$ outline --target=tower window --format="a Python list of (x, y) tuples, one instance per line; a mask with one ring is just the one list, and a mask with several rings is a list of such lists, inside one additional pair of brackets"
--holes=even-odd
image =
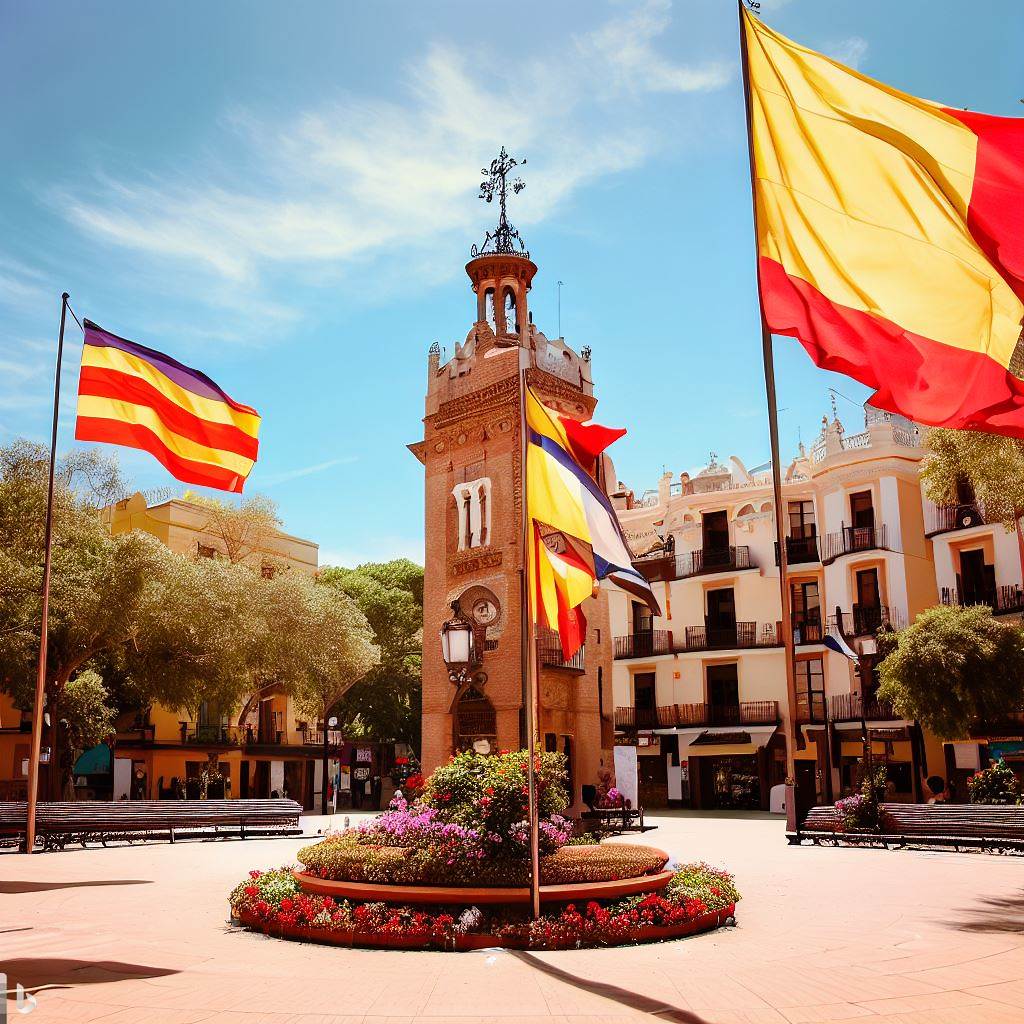
[(458, 513), (459, 551), (489, 545), (491, 537), (490, 528), (491, 523), (490, 488), (490, 479), (486, 477), (455, 485), (452, 492)]
[(487, 323), (493, 332), (497, 333), (495, 306), (495, 293), (493, 288), (489, 288), (485, 291), (484, 302), (484, 317)]
[(510, 287), (506, 287), (504, 291), (503, 300), (503, 308), (505, 333), (519, 333), (519, 327), (515, 291)]

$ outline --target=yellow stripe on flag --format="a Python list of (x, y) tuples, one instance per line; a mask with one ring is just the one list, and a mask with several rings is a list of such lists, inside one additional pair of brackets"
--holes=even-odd
[(743, 13), (748, 52), (759, 254), (780, 264), (789, 275), (806, 282), (834, 304), (881, 317), (914, 334), (957, 348), (984, 353), (1008, 367), (1020, 332), (1024, 306), (986, 256), (968, 228), (967, 215), (974, 179), (978, 140), (975, 133), (940, 107), (872, 80), (775, 33), (745, 9)]
[(221, 449), (213, 449), (186, 438), (168, 429), (156, 411), (150, 407), (113, 399), (84, 394), (80, 394), (78, 401), (78, 416), (113, 420), (147, 427), (172, 452), (184, 459), (231, 470), (245, 477), (251, 470), (255, 460)]
[(203, 397), (181, 387), (141, 358), (111, 346), (100, 346), (86, 344), (83, 349), (82, 365), (115, 371), (131, 375), (146, 381), (176, 404), (201, 419), (237, 427), (254, 438), (258, 436), (260, 417), (238, 411), (226, 403)]

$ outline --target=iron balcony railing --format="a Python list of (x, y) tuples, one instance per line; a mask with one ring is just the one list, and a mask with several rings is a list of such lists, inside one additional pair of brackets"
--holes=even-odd
[(778, 635), (776, 624), (745, 621), (728, 626), (697, 625), (684, 627), (682, 639), (676, 641), (675, 648), (676, 652), (743, 649), (778, 646), (781, 642)]
[[(796, 564), (816, 562), (820, 561), (817, 535), (808, 537), (786, 537), (787, 564)], [(779, 547), (776, 541), (775, 546), (775, 563), (779, 566)]]
[(940, 594), (941, 602), (945, 605), (967, 606), (976, 605), (986, 605), (991, 608), (994, 614), (1006, 614), (1024, 611), (1024, 591), (1017, 585), (1008, 586), (1004, 585), (997, 588), (963, 589), (959, 591), (953, 588), (943, 587)]
[(657, 728), (659, 724), (657, 708), (638, 708), (630, 706), (615, 708), (614, 722), (616, 729), (623, 730), (652, 729)]
[(866, 636), (883, 629), (901, 630), (906, 624), (903, 614), (897, 609), (882, 605), (854, 605), (853, 612), (843, 612), (840, 620), (834, 615), (829, 617), (828, 623), (830, 627), (838, 627), (845, 636)]
[(827, 534), (822, 537), (821, 558), (823, 564), (829, 564), (841, 555), (872, 550), (889, 550), (886, 525), (874, 526), (844, 526), (841, 530)]
[(929, 537), (942, 533), (968, 528), (987, 523), (983, 506), (977, 502), (958, 504), (936, 505), (929, 503), (925, 506), (925, 534)]
[(614, 657), (618, 659), (626, 658), (649, 657), (656, 655), (672, 653), (671, 633), (666, 630), (656, 630), (652, 629), (614, 638)]
[(733, 704), (718, 704), (704, 702), (664, 706), (657, 709), (658, 725), (663, 728), (706, 726), (774, 725), (779, 722), (779, 706), (777, 701), (763, 700), (740, 702)]
[(852, 693), (834, 695), (828, 698), (832, 721), (842, 722), (857, 721), (862, 719), (870, 721), (898, 721), (900, 717), (889, 702), (870, 697), (864, 702), (860, 693)]
[[(309, 746), (324, 746), (324, 733), (322, 729), (311, 730), (307, 729), (303, 735), (303, 744)], [(341, 746), (344, 741), (342, 730), (331, 729), (327, 729), (327, 742), (328, 746), (333, 747)]]
[(239, 745), (243, 742), (243, 731), (237, 726), (214, 725), (195, 725), (190, 729), (182, 729), (182, 741), (189, 744), (206, 744)]
[(750, 558), (749, 546), (729, 546), (720, 548), (704, 548), (678, 554), (669, 554), (661, 550), (634, 560), (634, 567), (652, 582), (689, 578), (694, 576), (754, 568)]
[(813, 616), (805, 618), (794, 617), (793, 624), (793, 632), (794, 644), (798, 645), (813, 644), (819, 644), (823, 642), (824, 630), (820, 617)]
[(538, 662), (543, 666), (564, 669), (576, 672), (585, 672), (585, 648), (581, 647), (571, 659), (564, 659), (562, 647), (558, 632), (544, 627), (538, 627), (536, 635)]

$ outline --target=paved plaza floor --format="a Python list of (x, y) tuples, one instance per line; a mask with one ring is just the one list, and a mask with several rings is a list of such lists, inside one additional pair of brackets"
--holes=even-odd
[[(304, 840), (186, 842), (35, 855), (0, 854), (0, 966), (13, 984), (40, 987), (33, 1021), (84, 1024), (197, 1024), (202, 1021), (238, 1024), (436, 1024), (466, 1022), (589, 1024), (644, 1021), (793, 1023), (854, 1020), (870, 1024), (1019, 1024), (1024, 1021), (1024, 859), (989, 855), (787, 847), (778, 818), (679, 812), (652, 817), (658, 828), (642, 838), (681, 859), (701, 859), (733, 869), (745, 898), (738, 908), (738, 927), (670, 943), (614, 949), (532, 954), (494, 950), (460, 954), (356, 950), (280, 941), (230, 927), (225, 896), (249, 868), (289, 864)], [(321, 819), (304, 819), (313, 832)]]

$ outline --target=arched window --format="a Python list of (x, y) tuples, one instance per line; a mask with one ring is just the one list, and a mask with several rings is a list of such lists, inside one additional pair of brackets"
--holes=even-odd
[(470, 686), (462, 695), (456, 708), (454, 744), (456, 751), (467, 751), (481, 748), (485, 740), (492, 752), (497, 746), (496, 721), (496, 713), (489, 699), (474, 686)]
[(495, 293), (493, 288), (489, 288), (485, 291), (484, 302), (484, 316), (487, 323), (493, 332), (497, 332), (496, 318), (495, 313)]
[(510, 287), (506, 287), (504, 291), (503, 300), (503, 307), (505, 328), (505, 332), (511, 334), (519, 334), (519, 327), (515, 291)]

